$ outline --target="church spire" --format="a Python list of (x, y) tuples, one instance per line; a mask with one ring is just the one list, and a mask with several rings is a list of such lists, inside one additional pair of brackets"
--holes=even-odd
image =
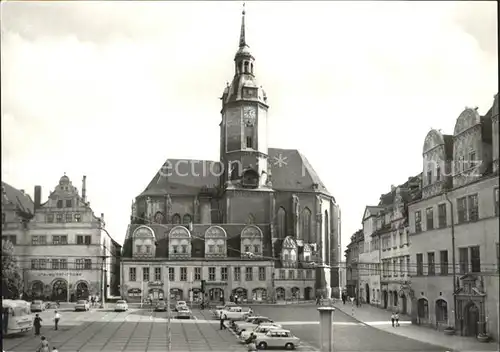
[(245, 37), (245, 3), (243, 3), (242, 18), (240, 35), (239, 46), (241, 48), (247, 46), (246, 44)]

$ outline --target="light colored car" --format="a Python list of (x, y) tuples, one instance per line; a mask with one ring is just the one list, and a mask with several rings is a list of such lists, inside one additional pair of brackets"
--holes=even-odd
[(90, 304), (88, 301), (84, 300), (78, 300), (75, 306), (75, 311), (89, 311), (90, 309)]
[(245, 320), (250, 314), (249, 310), (248, 309), (244, 309), (240, 307), (230, 307), (229, 309), (225, 309), (220, 312), (220, 317), (224, 318), (225, 320), (238, 321)]
[(275, 348), (283, 348), (287, 349), (292, 350), (300, 345), (300, 339), (292, 334), (290, 330), (276, 329), (271, 329), (266, 334), (258, 335), (255, 341), (257, 348), (262, 349), (267, 349), (268, 347)]
[(214, 315), (218, 318), (220, 318), (221, 312), (224, 310), (226, 310), (232, 307), (237, 307), (237, 305), (233, 302), (227, 302), (225, 305), (221, 306), (216, 306), (215, 310), (214, 311)]
[(181, 307), (177, 308), (177, 315), (176, 315), (178, 319), (191, 319), (191, 313), (190, 309), (186, 306), (179, 306)]
[(179, 308), (183, 307), (187, 307), (187, 303), (184, 301), (177, 301), (175, 308), (176, 311), (179, 311)]
[(119, 300), (116, 302), (115, 311), (117, 312), (124, 311), (128, 311), (128, 305), (126, 301), (124, 300)]
[(267, 317), (254, 317), (250, 322), (246, 322), (238, 324), (237, 322), (236, 327), (236, 331), (239, 335), (240, 334), (244, 331), (248, 330), (252, 330), (259, 325), (263, 324), (264, 323), (273, 323), (275, 322), (271, 319)]
[(167, 306), (165, 301), (164, 300), (160, 300), (156, 303), (155, 310), (156, 311), (167, 311)]
[(45, 305), (43, 301), (41, 300), (35, 300), (33, 301), (32, 302), (30, 308), (32, 312), (41, 312), (45, 310)]
[(266, 333), (271, 330), (282, 329), (280, 328), (282, 327), (277, 324), (273, 323), (263, 323), (255, 328), (253, 331), (249, 330), (243, 331), (239, 337), (241, 342), (245, 342), (250, 336), (252, 332), (253, 333), (257, 336), (266, 334)]

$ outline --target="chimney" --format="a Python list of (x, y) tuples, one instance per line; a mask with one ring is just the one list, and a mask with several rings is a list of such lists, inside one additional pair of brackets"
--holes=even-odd
[(84, 174), (82, 182), (82, 198), (84, 203), (86, 203), (86, 177)]
[(34, 187), (34, 208), (35, 210), (39, 208), (41, 204), (41, 187), (42, 186), (38, 185)]

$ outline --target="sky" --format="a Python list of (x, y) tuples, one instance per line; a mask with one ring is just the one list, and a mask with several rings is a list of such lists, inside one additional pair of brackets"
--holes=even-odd
[[(1, 2), (2, 54), (2, 143), (2, 180), (33, 195), (34, 185), (42, 185), (42, 200), (46, 199), (65, 172), (81, 191), (82, 175), (87, 175), (87, 197), (96, 215), (104, 212), (107, 229), (116, 240), (123, 242), (129, 220), (132, 199), (141, 193), (167, 158), (219, 159), (220, 97), (226, 84), (234, 76), (233, 61), (239, 39), (242, 3), (237, 2)], [(452, 135), (456, 119), (466, 106), (477, 107), (482, 114), (488, 111), (498, 90), (497, 3), (493, 2), (252, 2), (246, 3), (246, 39), (255, 58), (255, 75), (267, 93), (269, 106), (268, 143), (270, 147), (298, 149), (306, 156), (342, 209), (342, 247), (347, 246), (351, 235), (360, 227), (365, 206), (378, 204), (380, 195), (422, 171), (422, 144), (429, 130), (435, 128)]]

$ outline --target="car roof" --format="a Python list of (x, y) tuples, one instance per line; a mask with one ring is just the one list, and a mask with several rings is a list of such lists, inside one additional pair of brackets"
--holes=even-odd
[(117, 303), (126, 303), (126, 301), (124, 300), (118, 300)]
[(291, 332), (290, 330), (282, 329), (274, 329), (273, 332), (284, 332), (291, 333)]

